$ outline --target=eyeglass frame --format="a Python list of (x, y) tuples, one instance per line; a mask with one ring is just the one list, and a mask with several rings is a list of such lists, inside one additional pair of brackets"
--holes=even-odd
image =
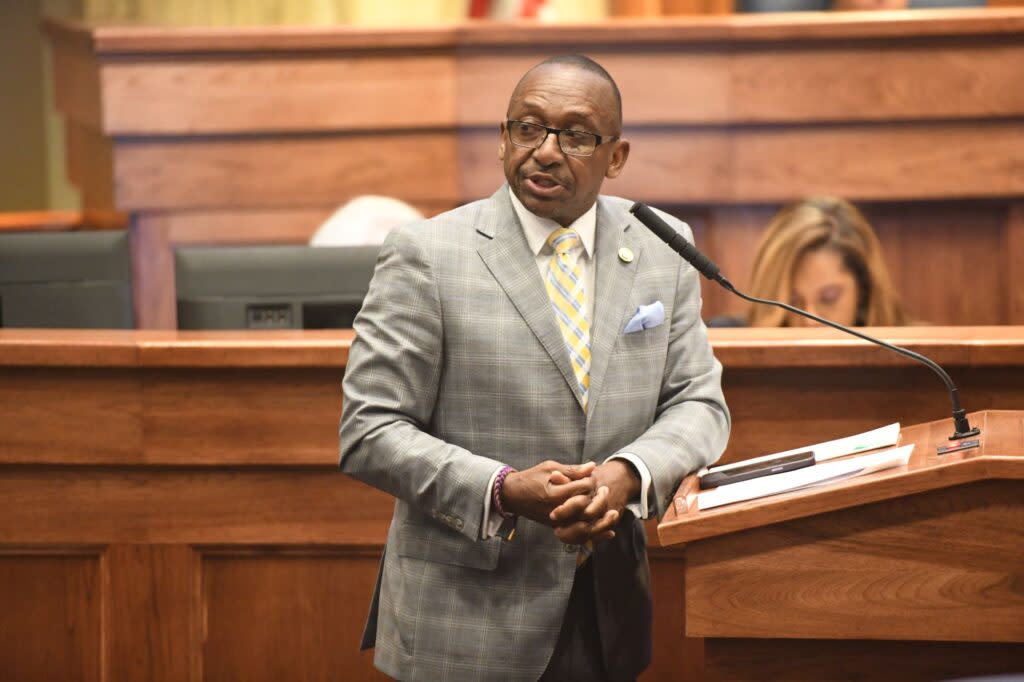
[[(543, 146), (549, 136), (554, 133), (559, 150), (564, 154), (580, 158), (592, 157), (602, 143), (610, 143), (620, 139), (621, 135), (601, 135), (585, 130), (559, 129), (532, 122), (513, 119), (506, 119), (505, 123), (508, 136), (511, 143), (522, 148), (537, 149)], [(559, 136), (561, 132), (582, 133), (595, 137), (594, 150), (587, 154), (568, 152), (562, 148), (561, 141)], [(532, 146), (515, 142), (512, 138), (510, 128), (513, 123), (522, 124), (542, 129), (546, 131), (545, 135), (536, 146)]]

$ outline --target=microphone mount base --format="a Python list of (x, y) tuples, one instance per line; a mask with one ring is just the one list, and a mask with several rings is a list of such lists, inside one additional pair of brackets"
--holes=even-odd
[(966, 411), (956, 404), (953, 411), (954, 429), (954, 434), (948, 438), (951, 441), (956, 441), (980, 435), (980, 428), (976, 427), (971, 427), (966, 415)]
[(960, 431), (958, 430), (952, 435), (947, 438), (951, 441), (955, 441), (980, 435), (981, 432), (979, 428), (973, 427), (966, 431)]

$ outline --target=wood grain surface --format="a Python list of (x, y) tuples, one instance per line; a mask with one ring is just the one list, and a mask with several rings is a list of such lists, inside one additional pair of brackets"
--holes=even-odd
[[(340, 384), (353, 332), (185, 332), (68, 330), (0, 330), (0, 561), (0, 662), (20, 680), (277, 679), (381, 679), (357, 645), (393, 505), (391, 497), (341, 474), (336, 469)], [(965, 666), (925, 642), (879, 643), (882, 658), (850, 665), (851, 677), (876, 675), (887, 660), (911, 680), (927, 671), (998, 671), (1017, 649), (1022, 578), (1000, 562), (1021, 552), (1019, 540), (997, 542), (1001, 529), (1021, 527), (1020, 481), (1010, 480), (1024, 454), (1024, 420), (1000, 420), (989, 415), (980, 422), (985, 436), (1020, 448), (980, 452), (991, 480), (977, 480), (974, 453), (953, 456), (940, 470), (942, 487), (907, 496), (835, 492), (828, 504), (780, 505), (794, 512), (755, 511), (768, 527), (744, 521), (751, 555), (712, 538), (705, 554), (657, 544), (655, 521), (649, 522), (655, 607), (654, 662), (643, 680), (758, 679), (758, 669), (793, 679), (823, 679), (839, 653), (869, 651), (853, 642), (813, 639), (816, 653), (785, 668), (770, 652), (801, 649), (799, 642), (772, 649), (781, 634), (864, 636), (866, 632), (904, 638), (913, 626), (909, 615), (887, 616), (887, 600), (903, 600), (910, 614), (936, 609), (935, 636), (963, 639), (962, 624), (975, 622), (973, 639), (1014, 640), (1017, 644), (950, 644), (950, 651), (989, 656), (983, 664)], [(752, 440), (769, 431), (800, 439), (908, 404), (946, 409), (937, 379), (825, 330), (712, 330), (712, 340), (725, 366), (726, 394), (735, 414), (735, 433)], [(1011, 382), (1018, 388), (1024, 341), (1019, 328), (922, 328), (878, 330), (881, 334), (948, 360), (959, 377), (967, 375), (966, 404), (984, 389), (997, 401), (1012, 401)], [(687, 619), (690, 612), (719, 608), (727, 588), (743, 590), (742, 617)], [(763, 643), (738, 652), (711, 635), (737, 621)], [(824, 600), (841, 618), (830, 620), (807, 604)], [(926, 427), (921, 438), (942, 441), (946, 424)], [(903, 392), (881, 401), (894, 388), (880, 379), (895, 372)], [(854, 379), (865, 382), (854, 399), (840, 397)], [(812, 578), (819, 575), (849, 583), (840, 590)], [(771, 398), (787, 380), (792, 401)], [(874, 483), (908, 492), (907, 481)], [(974, 607), (985, 607), (983, 622), (970, 621)], [(763, 582), (766, 565), (781, 582)], [(829, 413), (842, 408), (854, 414), (839, 419)], [(881, 405), (874, 414), (856, 402)], [(760, 382), (774, 371), (777, 385)], [(779, 616), (792, 607), (800, 618)]]
[(30, 682), (47, 682), (51, 680), (80, 680), (84, 682), (97, 682), (102, 679), (101, 652), (102, 630), (99, 552), (70, 547), (66, 548), (27, 549), (15, 553), (6, 547), (0, 547), (0, 645), (0, 660), (3, 664), (3, 675), (6, 679)]
[(971, 421), (981, 428), (982, 448), (938, 456), (932, 446), (947, 442), (950, 420), (904, 428), (900, 441), (917, 443), (909, 466), (833, 484), (701, 512), (687, 503), (695, 489), (693, 476), (683, 482), (678, 501), (659, 526), (662, 543), (685, 540), (686, 634), (703, 644), (704, 666), (697, 678), (713, 680), (841, 680), (892, 679), (923, 680), (1017, 672), (1024, 649), (1024, 567), (1019, 560), (1024, 553), (1024, 503), (1020, 494), (1024, 471), (1024, 411), (972, 413)]
[(465, 47), (542, 45), (546, 47), (566, 42), (630, 44), (642, 40), (654, 43), (675, 43), (681, 40), (704, 42), (729, 38), (749, 41), (847, 39), (871, 37), (904, 38), (957, 35), (1013, 34), (1024, 30), (1024, 13), (1017, 7), (965, 8), (875, 12), (742, 14), (705, 17), (651, 17), (583, 24), (539, 25), (534, 22), (475, 22), (443, 27), (388, 29), (338, 26), (168, 27), (88, 26), (68, 20), (49, 18), (44, 23), (45, 31), (56, 40), (82, 46), (107, 55), (150, 53), (196, 53), (252, 51), (282, 52), (363, 49), (403, 50), (413, 48), (440, 48), (458, 44)]
[[(336, 435), (341, 406), (340, 384), (352, 335), (351, 330), (196, 332), (62, 330), (0, 330), (0, 401), (13, 407), (0, 413), (0, 429), (11, 435), (0, 441), (0, 460), (8, 462), (70, 463), (94, 461), (107, 463), (272, 464), (333, 465), (337, 458)], [(949, 415), (949, 399), (939, 378), (924, 367), (878, 347), (828, 329), (711, 329), (714, 351), (724, 367), (723, 384), (734, 424), (724, 463), (863, 431), (897, 420), (907, 425)], [(1024, 408), (1024, 331), (1015, 327), (923, 327), (872, 329), (880, 337), (922, 353), (946, 365), (960, 389), (962, 402), (969, 409)], [(80, 435), (96, 426), (89, 439)]]
[(357, 553), (311, 548), (295, 551), (225, 552), (205, 554), (203, 569), (203, 594), (206, 611), (205, 649), (202, 680), (274, 680), (293, 679), (330, 681), (342, 678), (355, 682), (390, 679), (372, 667), (373, 650), (357, 652), (374, 585), (379, 557), (376, 552)]
[(1024, 592), (1022, 588), (1024, 539), (1017, 531), (1024, 523), (1020, 481), (986, 481), (920, 494), (909, 494), (881, 504), (868, 504), (714, 538), (687, 548), (687, 634), (691, 636), (1006, 642), (1024, 642)]
[(364, 194), (395, 196), (414, 202), (459, 202), (456, 142), (453, 134), (442, 131), (408, 132), (404, 131), (374, 132), (363, 135), (335, 135), (320, 137), (293, 135), (193, 138), (182, 140), (145, 139), (117, 145), (115, 162), (116, 206), (131, 211), (216, 209), (221, 208), (300, 208), (315, 205), (340, 205), (348, 198)]
[(738, 682), (768, 680), (788, 680), (796, 682), (845, 681), (886, 679), (904, 682), (932, 682), (939, 680), (993, 676), (1020, 670), (1019, 662), (1024, 655), (1024, 648), (1019, 644), (964, 643), (905, 641), (791, 639), (765, 639), (731, 638), (706, 640), (707, 664), (699, 679), (709, 681)]
[[(936, 451), (937, 447), (948, 443), (953, 431), (951, 418), (901, 428), (900, 444), (914, 444), (914, 450), (907, 465), (837, 482), (822, 490), (794, 491), (701, 511), (683, 495), (676, 494), (676, 504), (667, 512), (658, 528), (659, 540), (665, 545), (690, 542), (748, 529), (751, 525), (762, 526), (844, 509), (856, 505), (895, 499), (959, 485), (969, 485), (993, 478), (1024, 479), (1024, 417), (1021, 409), (984, 411), (969, 414), (970, 420), (983, 432), (981, 447), (939, 457)], [(791, 446), (812, 445), (819, 441), (808, 439)], [(839, 435), (853, 435), (856, 431), (849, 431)]]
[(202, 679), (196, 674), (202, 664), (203, 636), (200, 558), (188, 545), (155, 544), (114, 544), (107, 547), (103, 556), (104, 658), (108, 666), (106, 678), (114, 680), (148, 680), (159, 682)]
[[(45, 30), (55, 48), (55, 98), (67, 124), (69, 177), (81, 188), (86, 208), (133, 212), (136, 318), (141, 329), (176, 327), (172, 250), (178, 243), (304, 243), (328, 210), (359, 194), (388, 194), (435, 212), (490, 195), (503, 179), (496, 157), (497, 128), (514, 85), (528, 67), (555, 51), (587, 52), (606, 65), (619, 81), (625, 102), (626, 135), (634, 145), (627, 171), (604, 191), (663, 205), (697, 207), (716, 246), (709, 255), (745, 267), (748, 259), (728, 255), (749, 252), (774, 207), (806, 195), (825, 194), (890, 205), (887, 242), (922, 253), (899, 279), (919, 319), (934, 324), (1022, 324), (1024, 307), (1019, 301), (1019, 210), (1010, 210), (1024, 192), (1024, 8), (713, 15), (727, 2), (659, 1), (657, 16), (570, 25), (476, 22), (460, 26), (388, 30), (344, 27), (174, 28), (87, 26), (49, 20)], [(965, 269), (972, 265), (973, 297), (959, 294), (945, 269)], [(732, 312), (736, 304), (716, 293), (709, 296), (709, 316)], [(703, 16), (659, 16), (698, 11)], [(958, 218), (942, 214), (951, 203)]]

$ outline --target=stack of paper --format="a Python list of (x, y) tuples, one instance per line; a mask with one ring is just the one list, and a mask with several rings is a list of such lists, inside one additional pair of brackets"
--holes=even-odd
[[(818, 464), (800, 469), (725, 485), (699, 493), (697, 497), (698, 509), (703, 510), (737, 502), (773, 495), (837, 481), (907, 464), (914, 446), (910, 444), (896, 448)], [(826, 454), (826, 459), (840, 456)], [(792, 452), (799, 452), (808, 448), (802, 448)], [(816, 456), (818, 446), (814, 446)], [(746, 460), (745, 464), (755, 460)]]
[[(803, 447), (753, 458), (725, 465), (713, 467), (714, 471), (721, 472), (747, 465), (766, 461), (801, 452), (813, 451), (817, 463), (839, 457), (884, 447), (894, 446), (898, 441), (900, 430), (900, 423), (894, 423), (874, 430), (855, 435), (810, 446)], [(703, 470), (697, 474), (705, 473)]]

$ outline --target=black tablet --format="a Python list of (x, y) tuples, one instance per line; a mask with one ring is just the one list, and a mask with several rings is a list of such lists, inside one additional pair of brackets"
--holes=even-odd
[(813, 451), (809, 450), (746, 465), (734, 466), (722, 471), (712, 470), (699, 477), (699, 488), (705, 489), (797, 469), (813, 465), (815, 461)]

